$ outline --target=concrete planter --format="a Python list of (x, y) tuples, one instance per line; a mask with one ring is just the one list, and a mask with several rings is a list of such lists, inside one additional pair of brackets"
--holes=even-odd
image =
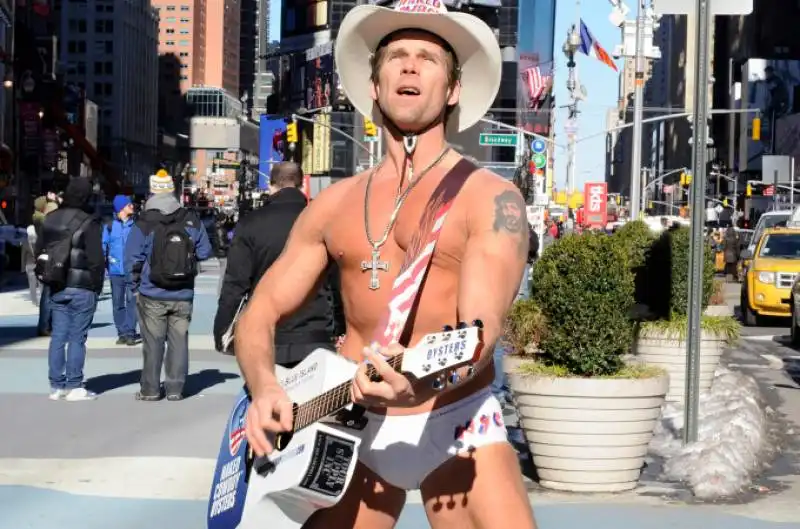
[(705, 311), (705, 315), (709, 316), (726, 317), (724, 316), (732, 317), (735, 315), (734, 308), (729, 305), (709, 305)]
[(505, 360), (510, 386), (515, 398), (523, 430), (542, 486), (550, 489), (573, 492), (615, 492), (633, 489), (637, 485), (647, 451), (669, 384), (667, 375), (651, 379), (597, 379), (540, 377), (520, 374), (517, 369), (523, 359), (510, 357)]
[[(670, 374), (670, 386), (665, 399), (670, 402), (682, 402), (684, 398), (686, 379), (686, 339), (670, 337), (661, 330), (650, 328), (644, 328), (640, 331), (636, 347), (636, 361), (663, 368)], [(700, 391), (704, 392), (709, 390), (714, 374), (726, 345), (725, 339), (703, 330), (701, 337), (700, 354)]]

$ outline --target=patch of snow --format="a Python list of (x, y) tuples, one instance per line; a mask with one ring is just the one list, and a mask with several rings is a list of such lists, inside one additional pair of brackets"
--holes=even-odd
[(665, 459), (662, 478), (671, 481), (685, 482), (698, 499), (713, 500), (731, 497), (743, 491), (751, 484), (752, 480), (771, 460), (775, 450), (770, 432), (768, 415), (773, 412), (766, 404), (757, 383), (753, 377), (720, 367), (716, 373), (710, 391), (701, 395), (698, 419), (698, 441), (685, 447), (682, 444), (684, 409), (683, 403), (669, 403), (665, 404), (650, 447), (650, 452)]

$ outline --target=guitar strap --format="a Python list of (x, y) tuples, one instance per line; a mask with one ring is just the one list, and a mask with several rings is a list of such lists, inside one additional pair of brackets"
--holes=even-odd
[(400, 341), (406, 330), (409, 316), (417, 300), (430, 265), (435, 248), (448, 213), (457, 195), (470, 175), (476, 170), (476, 166), (463, 157), (445, 176), (432, 194), (420, 222), (420, 226), (407, 250), (403, 265), (393, 284), (390, 301), (381, 318), (373, 338), (373, 344), (384, 346)]

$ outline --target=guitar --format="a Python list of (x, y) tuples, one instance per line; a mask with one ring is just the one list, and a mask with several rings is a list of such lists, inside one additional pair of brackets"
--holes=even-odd
[[(276, 449), (266, 457), (254, 458), (249, 452), (244, 432), (244, 422), (250, 398), (244, 389), (238, 396), (223, 437), (208, 506), (208, 529), (233, 529), (262, 528), (267, 524), (278, 529), (299, 529), (314, 512), (335, 505), (344, 495), (355, 470), (361, 439), (350, 432), (364, 427), (366, 419), (356, 420), (346, 412), (351, 405), (350, 388), (359, 365), (326, 349), (317, 349), (291, 370), (276, 366), (276, 372), (282, 386), (293, 403), (293, 431), (270, 436)], [(430, 379), (433, 388), (440, 389), (460, 381), (459, 369), (465, 367), (469, 378), (483, 348), (481, 322), (477, 321), (471, 326), (461, 323), (454, 329), (448, 326), (443, 332), (427, 334), (414, 347), (386, 360), (395, 370), (409, 375), (413, 380)], [(376, 376), (375, 370), (370, 367), (371, 375)], [(338, 419), (325, 419), (338, 414)]]

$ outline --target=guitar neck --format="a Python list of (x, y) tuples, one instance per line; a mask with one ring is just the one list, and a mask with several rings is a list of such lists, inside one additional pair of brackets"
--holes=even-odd
[[(326, 417), (337, 413), (351, 403), (350, 393), (351, 395), (352, 380), (335, 387), (328, 391), (300, 405), (295, 405), (294, 414), (294, 431), (296, 432)], [(403, 352), (388, 359), (387, 362), (395, 371), (399, 371), (402, 365)], [(378, 375), (373, 365), (369, 365), (367, 371), (368, 376), (372, 377)]]

